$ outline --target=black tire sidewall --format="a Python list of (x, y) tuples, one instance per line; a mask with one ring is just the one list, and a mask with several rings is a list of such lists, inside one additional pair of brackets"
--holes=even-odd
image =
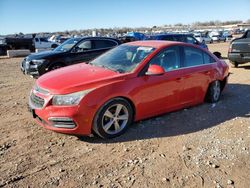
[(216, 80), (217, 81), (213, 81), (210, 85), (208, 89), (207, 97), (207, 101), (211, 103), (215, 103), (219, 101), (220, 100), (221, 92), (221, 86), (220, 89), (220, 93), (218, 99), (215, 99), (214, 96), (214, 92), (213, 88), (214, 88), (216, 82), (219, 82), (220, 85), (220, 81)]
[[(107, 102), (102, 106), (100, 108), (97, 112), (94, 119), (93, 124), (93, 128), (94, 132), (100, 136), (100, 137), (109, 139), (112, 138), (116, 137), (121, 135), (126, 131), (130, 124), (132, 124), (133, 120), (133, 110), (131, 104), (126, 100), (122, 98), (116, 98), (112, 99)], [(128, 111), (129, 115), (128, 121), (126, 125), (123, 129), (123, 130), (116, 134), (110, 134), (106, 133), (102, 127), (102, 120), (103, 116), (106, 111), (110, 106), (114, 105), (116, 104), (120, 104), (125, 105)]]

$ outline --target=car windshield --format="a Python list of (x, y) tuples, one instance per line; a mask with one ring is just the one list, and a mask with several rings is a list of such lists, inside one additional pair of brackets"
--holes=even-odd
[(107, 52), (90, 62), (89, 64), (106, 68), (116, 72), (122, 73), (131, 72), (151, 53), (153, 52), (155, 48), (149, 47), (138, 46), (128, 45), (121, 45)]
[(56, 48), (53, 50), (56, 51), (65, 52), (70, 50), (77, 42), (79, 42), (80, 39), (78, 38), (71, 38), (73, 39), (69, 39), (67, 40)]

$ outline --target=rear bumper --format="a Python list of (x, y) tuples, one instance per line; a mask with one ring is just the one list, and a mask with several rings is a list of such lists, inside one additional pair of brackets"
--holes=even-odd
[(237, 63), (241, 64), (245, 63), (250, 62), (250, 53), (228, 53), (228, 59), (233, 62), (237, 62)]

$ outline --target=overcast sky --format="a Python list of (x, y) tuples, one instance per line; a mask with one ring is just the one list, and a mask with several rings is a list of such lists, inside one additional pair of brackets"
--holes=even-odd
[(231, 0), (184, 0), (126, 0), (0, 0), (0, 34), (7, 34), (23, 32), (23, 33), (42, 32), (49, 32), (81, 29), (123, 27), (132, 27), (149, 26), (182, 23), (186, 24), (198, 21), (204, 21), (219, 20), (223, 21), (236, 20), (241, 20), (245, 21), (250, 18), (250, 0), (239, 0), (235, 1)]

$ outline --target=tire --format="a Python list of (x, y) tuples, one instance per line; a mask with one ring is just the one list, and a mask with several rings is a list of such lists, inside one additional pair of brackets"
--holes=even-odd
[(238, 64), (239, 65), (237, 62), (233, 62), (233, 64), (234, 68), (238, 68)]
[(130, 103), (126, 100), (122, 98), (114, 98), (105, 103), (97, 112), (94, 119), (92, 128), (96, 134), (103, 138), (107, 138), (108, 139), (116, 137), (122, 135), (133, 121), (133, 109)]
[(48, 70), (50, 71), (61, 68), (62, 67), (63, 67), (65, 66), (61, 63), (54, 63), (56, 64), (52, 64), (49, 68)]
[(209, 85), (206, 97), (207, 102), (211, 103), (215, 103), (219, 101), (221, 93), (221, 85), (219, 80), (217, 80), (213, 82)]

